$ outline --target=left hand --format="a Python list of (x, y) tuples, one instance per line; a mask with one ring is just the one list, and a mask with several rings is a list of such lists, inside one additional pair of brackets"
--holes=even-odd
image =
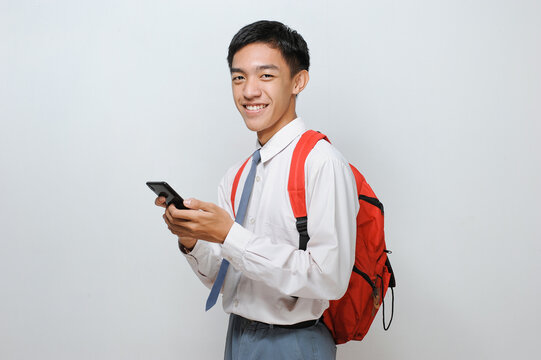
[(168, 226), (169, 230), (180, 237), (187, 237), (219, 243), (223, 243), (234, 222), (230, 215), (223, 209), (217, 205), (209, 202), (205, 202), (192, 198), (184, 201), (184, 205), (190, 210), (179, 210), (173, 205), (168, 206), (163, 217)]

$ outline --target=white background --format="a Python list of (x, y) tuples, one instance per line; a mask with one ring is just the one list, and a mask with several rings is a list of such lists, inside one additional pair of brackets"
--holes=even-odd
[(381, 330), (381, 313), (364, 341), (339, 346), (337, 359), (502, 359), (534, 356), (539, 334), (540, 213), (541, 153), (541, 3), (537, 1), (202, 1), (1, 1), (0, 6), (0, 285), (0, 359), (214, 359), (222, 357), (227, 318), (219, 306), (206, 314), (203, 309), (208, 290), (194, 277), (161, 218), (162, 211), (153, 205), (154, 197), (145, 185), (146, 180), (167, 180), (183, 195), (216, 202), (216, 184), (229, 166), (250, 153), (256, 137), (246, 129), (232, 102), (226, 54), (230, 39), (241, 26), (260, 19), (280, 20), (299, 31), (309, 44), (312, 60), (310, 84), (299, 98), (298, 112), (311, 127), (327, 133), (336, 146), (363, 172), (386, 207), (386, 234), (397, 279), (395, 319), (389, 332)]

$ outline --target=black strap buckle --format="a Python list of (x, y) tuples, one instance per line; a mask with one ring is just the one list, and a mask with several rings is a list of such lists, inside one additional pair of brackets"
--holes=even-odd
[(299, 249), (304, 250), (306, 250), (307, 246), (307, 244), (310, 238), (307, 231), (307, 216), (303, 217), (300, 217), (296, 218), (296, 227), (299, 233)]

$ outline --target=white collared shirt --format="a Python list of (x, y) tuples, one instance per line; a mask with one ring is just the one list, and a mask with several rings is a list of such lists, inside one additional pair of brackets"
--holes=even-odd
[[(200, 240), (186, 257), (194, 272), (207, 287), (211, 288), (223, 258), (227, 259), (230, 263), (222, 291), (224, 311), (250, 319), (273, 324), (291, 324), (319, 318), (328, 306), (328, 300), (340, 298), (346, 291), (354, 262), (356, 230), (356, 216), (359, 208), (355, 180), (348, 163), (338, 151), (326, 141), (319, 141), (309, 155), (305, 165), (305, 174), (309, 240), (306, 251), (299, 250), (299, 237), (287, 190), (288, 177), (292, 154), (297, 142), (306, 129), (303, 120), (297, 118), (278, 131), (261, 149), (261, 161), (257, 166), (255, 180), (243, 227), (235, 222), (222, 245)], [(234, 217), (230, 201), (233, 180), (242, 162), (228, 169), (218, 188), (218, 204)], [(235, 204), (237, 211), (244, 183), (250, 168), (250, 161), (245, 168), (239, 182)]]

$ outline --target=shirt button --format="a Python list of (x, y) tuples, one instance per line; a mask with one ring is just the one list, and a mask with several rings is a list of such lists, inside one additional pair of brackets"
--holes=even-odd
[(260, 176), (256, 176), (255, 180), (256, 178), (256, 182), (259, 182), (261, 180)]
[(250, 218), (249, 221), (252, 225), (253, 224), (255, 223), (255, 219), (254, 218)]
[(238, 299), (235, 299), (234, 302), (234, 306), (237, 307), (238, 307), (239, 303)]

